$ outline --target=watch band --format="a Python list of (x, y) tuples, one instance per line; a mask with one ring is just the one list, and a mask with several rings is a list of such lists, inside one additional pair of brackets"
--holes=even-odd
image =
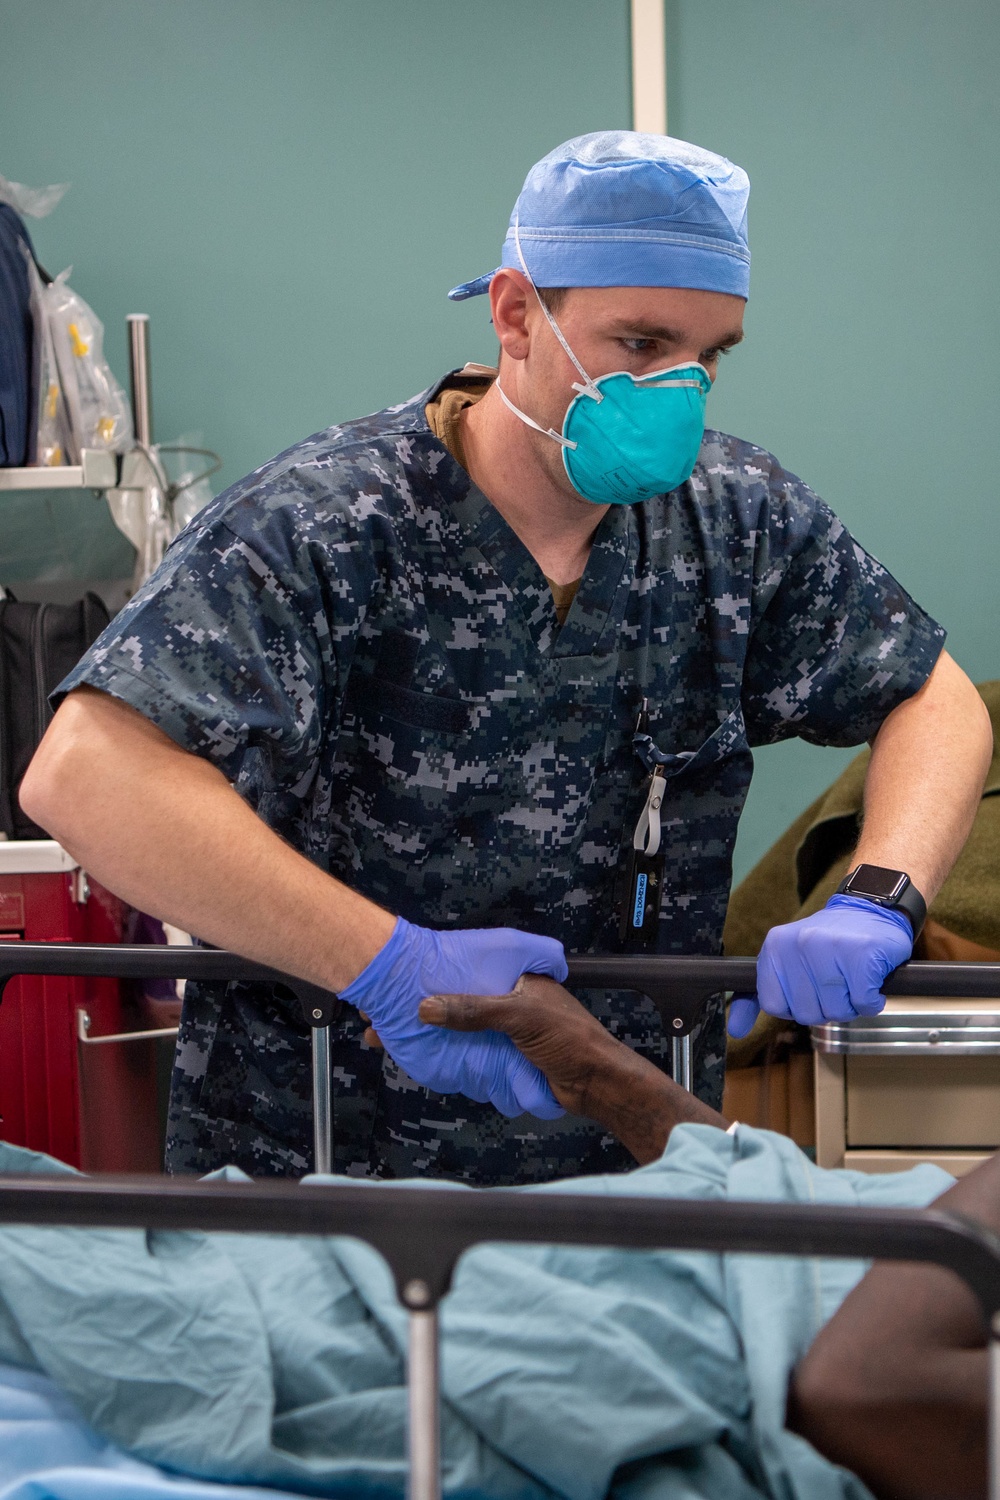
[(885, 908), (901, 910), (909, 919), (916, 939), (923, 927), (927, 913), (926, 902), (905, 872), (865, 864), (854, 868), (837, 887), (837, 893), (864, 899)]

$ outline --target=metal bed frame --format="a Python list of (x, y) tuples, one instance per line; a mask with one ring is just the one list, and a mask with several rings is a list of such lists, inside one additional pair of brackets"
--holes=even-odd
[[(334, 1185), (195, 1183), (159, 1178), (49, 1180), (28, 1176), (0, 1178), (0, 1223), (350, 1236), (369, 1242), (389, 1264), (400, 1300), (410, 1315), (407, 1366), (410, 1500), (441, 1500), (439, 1308), (461, 1254), (479, 1242), (506, 1242), (928, 1262), (948, 1268), (964, 1279), (982, 1304), (989, 1348), (989, 1496), (1000, 1500), (1000, 1237), (959, 1215), (938, 1210), (881, 1210), (808, 1205), (615, 1198), (493, 1190), (467, 1193), (386, 1185), (377, 1193), (345, 1182)], [(284, 985), (297, 999), (313, 1035), (316, 1170), (329, 1172), (333, 1151), (329, 1029), (341, 1002), (325, 990), (219, 949), (16, 943), (0, 945), (0, 993), (15, 974), (267, 981)], [(674, 1043), (674, 1077), (690, 1085), (690, 1035), (707, 997), (720, 991), (753, 992), (756, 960), (615, 956), (571, 958), (569, 982), (575, 986), (635, 990), (653, 1000)], [(884, 986), (887, 995), (1000, 997), (1000, 964), (910, 963), (898, 968)]]

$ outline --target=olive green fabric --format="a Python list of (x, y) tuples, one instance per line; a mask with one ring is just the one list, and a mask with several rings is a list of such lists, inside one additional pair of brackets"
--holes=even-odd
[[(847, 871), (861, 829), (864, 783), (871, 751), (866, 750), (852, 761), (838, 779), (800, 815), (732, 893), (724, 933), (724, 949), (728, 955), (757, 955), (769, 928), (809, 915), (823, 907)], [(996, 745), (982, 800), (970, 836), (953, 869), (929, 911), (929, 916), (952, 933), (987, 948), (1000, 949), (1000, 755)], [(774, 1025), (787, 1029), (788, 1023), (762, 1015), (750, 1035), (738, 1041), (730, 1039), (727, 1057), (730, 1067), (750, 1065), (760, 1054)], [(1000, 679), (980, 684), (978, 689), (990, 713), (995, 742), (1000, 738)]]

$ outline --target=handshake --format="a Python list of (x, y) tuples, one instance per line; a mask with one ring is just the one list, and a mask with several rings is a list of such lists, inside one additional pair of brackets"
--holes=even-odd
[(437, 932), (398, 919), (390, 939), (367, 967), (339, 996), (365, 1014), (388, 1054), (417, 1082), (441, 1094), (459, 1093), (480, 1103), (489, 1102), (502, 1114), (512, 1118), (526, 1112), (547, 1120), (564, 1114), (543, 1075), (505, 1035), (489, 1030), (464, 1035), (423, 1023), (418, 1012), (428, 997), (445, 994), (507, 995), (525, 973), (545, 975), (562, 982), (569, 972), (561, 942), (507, 928)]
[[(525, 973), (546, 976), (561, 983), (569, 974), (564, 951), (559, 941), (506, 928), (437, 932), (398, 919), (388, 943), (339, 997), (365, 1014), (386, 1051), (416, 1082), (441, 1094), (460, 1093), (511, 1118), (527, 1112), (541, 1119), (556, 1119), (565, 1112), (543, 1073), (518, 1045), (502, 1031), (482, 1028), (488, 1008), (478, 1007), (479, 1021), (463, 1030), (455, 1023), (456, 1008), (442, 1006), (431, 996), (508, 996)], [(911, 955), (913, 935), (907, 916), (843, 894), (834, 896), (822, 912), (770, 931), (758, 959), (758, 995), (734, 999), (729, 1022), (733, 1035), (745, 1035), (761, 1010), (806, 1024), (877, 1013), (885, 1004), (880, 988), (891, 971)]]

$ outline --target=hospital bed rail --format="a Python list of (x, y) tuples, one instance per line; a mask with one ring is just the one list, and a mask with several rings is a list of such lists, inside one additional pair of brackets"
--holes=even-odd
[(157, 1178), (50, 1179), (30, 1175), (0, 1177), (0, 1223), (76, 1227), (349, 1236), (370, 1243), (389, 1264), (401, 1302), (409, 1310), (408, 1391), (410, 1500), (441, 1500), (441, 1474), (437, 1308), (462, 1254), (477, 1243), (496, 1242), (889, 1260), (930, 1263), (951, 1269), (967, 1283), (983, 1307), (990, 1353), (990, 1500), (1000, 1500), (1000, 1238), (974, 1222), (945, 1211), (613, 1197), (543, 1191), (419, 1189), (386, 1183), (377, 1190), (351, 1183), (196, 1182)]
[[(316, 1170), (328, 1170), (331, 1161), (332, 1119), (329, 1028), (343, 1004), (333, 992), (225, 950), (208, 947), (17, 942), (0, 945), (0, 999), (7, 981), (19, 975), (44, 975), (266, 982), (281, 986), (298, 1002), (304, 1021), (312, 1030)], [(756, 987), (756, 958), (655, 955), (581, 955), (568, 957), (570, 987), (621, 989), (644, 994), (656, 1007), (672, 1046), (672, 1077), (690, 1091), (692, 1081), (692, 1032), (709, 998), (720, 992), (753, 994)], [(898, 967), (882, 986), (886, 996), (1000, 998), (1000, 964), (911, 961)]]
[[(411, 1500), (440, 1500), (438, 1336), (437, 1309), (459, 1256), (474, 1243), (495, 1240), (751, 1253), (917, 1260), (948, 1266), (967, 1281), (984, 1307), (990, 1346), (990, 1497), (1000, 1500), (1000, 1240), (978, 1225), (939, 1211), (872, 1210), (772, 1204), (722, 1204), (614, 1199), (611, 1205), (583, 1195), (480, 1193), (386, 1187), (375, 1195), (347, 1186), (316, 1188), (279, 1183), (183, 1185), (165, 1178), (85, 1181), (54, 1187), (36, 1179), (0, 1179), (0, 1222), (98, 1224), (102, 1227), (193, 1228), (317, 1234), (347, 1233), (371, 1242), (388, 1261), (410, 1320), (408, 1373)], [(297, 1001), (312, 1035), (315, 1166), (320, 1173), (331, 1171), (333, 1134), (329, 1027), (340, 1011), (339, 997), (323, 988), (223, 950), (207, 947), (0, 943), (0, 999), (7, 981), (21, 974), (268, 982), (281, 986)], [(569, 958), (568, 985), (583, 988), (612, 988), (642, 993), (656, 1006), (673, 1045), (672, 1075), (687, 1088), (691, 1083), (691, 1033), (709, 997), (720, 992), (753, 993), (756, 983), (756, 959), (647, 955), (582, 955)], [(910, 962), (897, 968), (882, 987), (888, 996), (1000, 997), (1000, 963)]]

